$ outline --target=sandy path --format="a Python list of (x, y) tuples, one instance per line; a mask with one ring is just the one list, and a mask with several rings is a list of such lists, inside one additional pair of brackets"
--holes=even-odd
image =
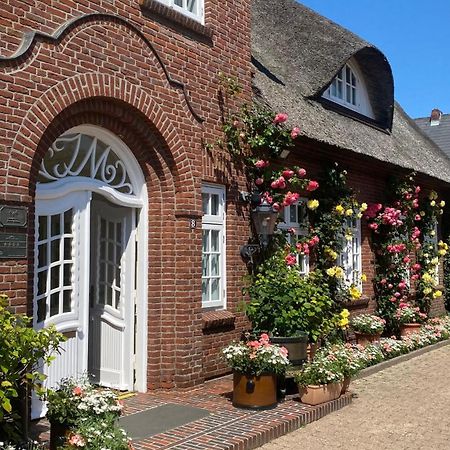
[(353, 399), (353, 404), (318, 421), (261, 447), (264, 450), (292, 450), (296, 449), (309, 450), (339, 449), (350, 450), (450, 450), (450, 344), (377, 373), (364, 379), (354, 381), (350, 389), (359, 396)]

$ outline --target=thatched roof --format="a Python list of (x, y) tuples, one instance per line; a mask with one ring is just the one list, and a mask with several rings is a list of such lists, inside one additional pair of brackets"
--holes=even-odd
[[(291, 123), (299, 126), (305, 136), (311, 139), (365, 155), (409, 169), (415, 170), (450, 183), (450, 161), (433, 142), (423, 135), (419, 129), (398, 104), (394, 105), (392, 73), (388, 62), (379, 50), (347, 30), (292, 0), (278, 0), (272, 3), (265, 0), (253, 0), (252, 21), (252, 50), (255, 73), (254, 78), (254, 88), (256, 95), (276, 110), (288, 113)], [(352, 57), (356, 60), (363, 73), (376, 121), (366, 120), (342, 108), (332, 109), (320, 97), (342, 66)]]
[(450, 157), (450, 114), (442, 114), (437, 122), (433, 125), (431, 124), (430, 117), (420, 118), (415, 119), (415, 122), (422, 131), (429, 137)]

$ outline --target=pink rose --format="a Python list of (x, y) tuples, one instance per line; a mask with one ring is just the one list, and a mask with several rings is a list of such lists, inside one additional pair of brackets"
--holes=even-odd
[(264, 183), (264, 179), (262, 178), (258, 178), (255, 180), (255, 184), (258, 185), (262, 185)]
[(74, 387), (72, 391), (73, 395), (80, 396), (82, 396), (84, 392), (82, 388), (79, 386), (75, 386), (77, 387)]
[(418, 199), (414, 199), (412, 203), (413, 208), (417, 209), (419, 207), (419, 203)]
[(416, 214), (414, 219), (416, 220), (414, 221), (420, 221), (421, 220), (421, 216), (418, 214)]
[(288, 351), (285, 347), (281, 346), (283, 347), (280, 347), (280, 352), (283, 356), (287, 357), (288, 355)]
[(295, 228), (289, 228), (287, 231), (288, 233), (293, 235), (297, 233), (296, 232)]
[(278, 189), (279, 185), (279, 181), (277, 180), (276, 180), (272, 182), (271, 185), (272, 189)]
[(73, 446), (80, 447), (84, 447), (86, 443), (82, 436), (81, 436), (78, 434), (72, 434), (69, 439), (69, 444)]
[(388, 286), (389, 289), (392, 289), (393, 288), (393, 284), (389, 283)]
[(254, 165), (258, 168), (264, 168), (268, 166), (270, 162), (262, 160), (257, 160), (259, 161), (256, 161)]
[(319, 183), (316, 181), (310, 180), (306, 188), (306, 190), (311, 192), (316, 190), (319, 186)]
[(289, 179), (290, 178), (294, 175), (294, 171), (293, 171), (289, 169), (284, 169), (282, 173), (282, 174), (285, 179)]
[(299, 168), (297, 172), (298, 176), (301, 178), (303, 178), (306, 174), (306, 170), (303, 168)]
[(384, 278), (379, 282), (383, 285), (387, 283), (387, 280)]
[(415, 189), (415, 193), (418, 194), (419, 194), (421, 190), (420, 186), (416, 186)]
[(371, 223), (367, 226), (373, 230), (377, 230), (378, 228), (378, 224), (376, 223)]
[(262, 333), (259, 339), (260, 342), (263, 343), (268, 343), (269, 341), (269, 337), (267, 333)]
[(295, 255), (290, 253), (285, 257), (285, 261), (288, 266), (292, 266), (296, 264), (297, 262), (296, 256)]
[(275, 202), (274, 204), (273, 202), (272, 209), (276, 212), (278, 212), (281, 208), (279, 204), (280, 203)]
[(300, 129), (298, 127), (294, 127), (291, 131), (291, 138), (293, 139), (297, 138), (300, 133)]
[(288, 115), (284, 113), (277, 113), (274, 118), (273, 121), (274, 124), (278, 124), (286, 122), (288, 118)]

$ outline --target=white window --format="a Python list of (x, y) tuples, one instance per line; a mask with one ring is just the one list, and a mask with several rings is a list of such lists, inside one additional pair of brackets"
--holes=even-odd
[[(297, 203), (284, 208), (281, 213), (282, 222), (278, 224), (278, 229), (284, 230), (293, 229), (295, 232), (295, 236), (306, 236), (309, 231), (309, 224), (308, 211), (306, 205), (306, 199), (300, 199)], [(301, 275), (307, 275), (309, 271), (309, 257), (306, 255), (300, 255), (298, 261)], [(290, 243), (292, 238), (291, 234), (288, 234), (288, 239)]]
[(361, 238), (361, 220), (354, 218), (348, 218), (345, 223), (345, 226), (349, 239), (346, 239), (346, 245), (339, 257), (339, 264), (344, 268), (344, 281), (349, 286), (353, 285), (362, 291), (362, 282), (361, 278), (362, 272)]
[(172, 8), (189, 17), (202, 23), (204, 23), (204, 0), (156, 0)]
[(225, 245), (225, 188), (222, 186), (204, 185), (202, 189), (202, 206), (203, 210), (202, 231), (202, 307), (225, 308)]
[(356, 62), (347, 62), (340, 70), (326, 91), (324, 92), (323, 97), (348, 108), (358, 112), (371, 118), (374, 118), (373, 112), (370, 104), (369, 99), (362, 75), (357, 66)]

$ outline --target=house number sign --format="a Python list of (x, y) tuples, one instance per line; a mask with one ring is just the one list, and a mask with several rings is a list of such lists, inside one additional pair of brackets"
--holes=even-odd
[(0, 259), (21, 259), (27, 257), (27, 233), (10, 233), (8, 228), (26, 228), (28, 223), (28, 210), (24, 207), (20, 207), (0, 205)]

